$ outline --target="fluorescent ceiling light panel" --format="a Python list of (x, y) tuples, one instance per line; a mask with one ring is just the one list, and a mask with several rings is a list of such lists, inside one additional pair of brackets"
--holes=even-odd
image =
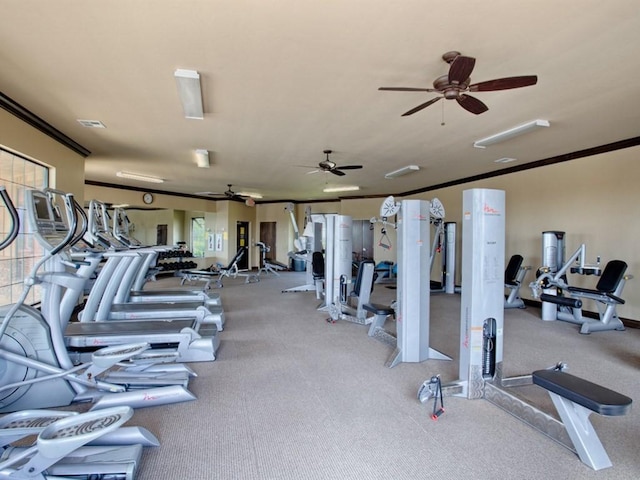
[(262, 199), (263, 197), (261, 194), (252, 192), (239, 192), (235, 195), (250, 197), (254, 199)]
[(538, 119), (518, 126), (474, 142), (473, 146), (477, 148), (485, 148), (490, 145), (511, 139), (512, 138), (535, 130), (541, 127), (550, 127), (550, 122), (546, 120), (542, 120)]
[(106, 127), (102, 122), (98, 120), (78, 119), (76, 120), (83, 126), (89, 128), (106, 128)]
[(204, 119), (202, 96), (200, 82), (200, 76), (197, 71), (181, 69), (177, 69), (174, 74), (177, 83), (178, 93), (184, 111), (185, 117), (189, 119)]
[(403, 167), (394, 171), (385, 174), (385, 178), (387, 179), (391, 179), (418, 171), (420, 170), (420, 167), (416, 165), (409, 165), (404, 167)]
[(140, 174), (130, 172), (122, 171), (115, 172), (117, 177), (135, 180), (152, 183), (164, 183), (164, 179), (156, 177)]
[(210, 166), (209, 158), (209, 154), (208, 150), (204, 149), (197, 149), (195, 152), (196, 159), (196, 163), (199, 168), (209, 168)]
[(328, 193), (338, 192), (353, 191), (357, 191), (361, 188), (358, 186), (342, 186), (338, 187), (328, 187), (323, 189), (323, 192)]
[(512, 162), (516, 160), (516, 158), (506, 157), (502, 157), (504, 158), (501, 158), (493, 161), (496, 163), (508, 163)]

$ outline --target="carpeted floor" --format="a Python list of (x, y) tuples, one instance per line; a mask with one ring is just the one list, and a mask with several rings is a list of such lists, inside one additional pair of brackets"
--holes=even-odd
[[(130, 423), (148, 427), (161, 439), (161, 447), (146, 449), (138, 477), (142, 480), (173, 479), (291, 479), (430, 479), (453, 478), (494, 479), (640, 479), (640, 418), (635, 410), (623, 417), (590, 417), (613, 463), (614, 467), (596, 472), (580, 462), (576, 455), (484, 400), (444, 397), (446, 413), (436, 422), (430, 419), (432, 403), (422, 405), (416, 398), (421, 383), (438, 373), (445, 383), (458, 378), (459, 295), (434, 294), (431, 298), (431, 347), (453, 358), (449, 361), (429, 360), (419, 364), (401, 364), (390, 370), (384, 366), (391, 348), (368, 337), (364, 326), (346, 322), (326, 323), (327, 314), (317, 310), (316, 292), (280, 293), (284, 289), (304, 284), (304, 273), (284, 272), (278, 277), (263, 275), (261, 282), (245, 285), (242, 279), (225, 279), (225, 287), (220, 290), (227, 320), (216, 362), (192, 364), (198, 375), (188, 387), (199, 398), (194, 402), (138, 410)], [(640, 398), (640, 330), (579, 335), (577, 326), (562, 322), (541, 322), (537, 308), (505, 311), (504, 374), (524, 374), (563, 361), (569, 364), (570, 372), (636, 399)], [(536, 387), (525, 387), (524, 395), (553, 412), (547, 393)], [(376, 284), (371, 300), (381, 303), (393, 301), (395, 291)], [(174, 278), (152, 283), (149, 288), (174, 287), (179, 282)]]

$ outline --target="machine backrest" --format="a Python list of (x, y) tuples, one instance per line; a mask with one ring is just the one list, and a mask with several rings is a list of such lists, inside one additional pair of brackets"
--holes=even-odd
[(228, 266), (223, 270), (231, 270), (243, 256), (247, 249), (247, 247), (245, 246), (241, 246), (243, 247), (240, 247)]
[[(359, 266), (358, 271), (354, 285), (353, 292), (354, 295), (359, 296), (361, 287), (363, 274), (364, 270), (364, 265), (368, 264), (372, 264), (375, 262), (372, 260), (364, 260), (359, 263)], [(373, 284), (372, 287), (373, 289)]]
[(315, 251), (312, 255), (312, 273), (314, 278), (324, 278), (325, 270), (324, 257), (323, 253), (319, 251)]
[(624, 277), (627, 266), (626, 262), (619, 260), (610, 260), (607, 264), (596, 286), (596, 290), (605, 293), (614, 293), (620, 282)]
[(516, 279), (519, 271), (521, 267), (523, 260), (523, 256), (516, 254), (511, 257), (506, 268), (505, 273), (505, 284), (510, 285), (517, 285)]

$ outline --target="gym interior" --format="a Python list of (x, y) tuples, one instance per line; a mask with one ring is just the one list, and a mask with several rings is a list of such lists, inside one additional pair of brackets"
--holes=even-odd
[[(131, 233), (143, 245), (193, 250), (192, 222), (198, 218), (205, 233), (201, 256), (173, 257), (190, 262), (146, 278), (143, 291), (203, 291), (206, 318), (190, 336), (205, 341), (212, 353), (162, 375), (182, 380), (184, 398), (143, 408), (145, 400), (126, 380), (103, 380), (125, 386), (132, 409), (84, 400), (40, 408), (14, 408), (5, 399), (0, 425), (6, 439), (0, 469), (7, 478), (29, 478), (23, 460), (10, 460), (13, 451), (30, 444), (34, 466), (52, 478), (330, 479), (471, 477), (476, 478), (636, 478), (640, 469), (636, 449), (640, 420), (630, 401), (640, 396), (640, 291), (637, 287), (640, 258), (633, 239), (640, 234), (633, 207), (638, 201), (640, 138), (629, 136), (535, 161), (530, 166), (459, 177), (452, 181), (368, 196), (246, 202), (233, 198), (212, 199), (154, 188), (89, 180), (85, 169), (91, 159), (71, 148), (67, 139), (54, 138), (33, 121), (32, 105), (22, 111), (0, 108), (0, 151), (3, 178), (10, 196), (24, 195), (23, 178), (5, 166), (18, 159), (47, 167), (50, 187), (86, 208), (93, 199), (110, 206), (125, 205)], [(328, 219), (337, 216), (362, 223), (373, 240), (366, 255), (376, 266), (366, 297), (381, 309), (380, 329), (393, 340), (378, 342), (372, 330), (376, 309), (355, 313), (341, 297), (364, 269), (349, 257), (348, 269), (324, 264), (349, 278), (313, 278), (310, 251), (341, 253), (338, 239), (327, 239)], [(46, 441), (52, 427), (34, 428), (16, 439), (6, 421), (19, 412), (40, 412), (54, 410), (79, 413), (52, 423), (62, 429), (66, 422), (107, 423), (98, 411), (124, 416), (95, 448), (82, 437), (74, 447)], [(73, 471), (74, 455), (101, 456), (83, 449), (123, 447), (116, 430), (135, 425), (149, 441), (133, 453), (130, 465), (116, 473), (97, 460), (103, 470)], [(456, 288), (450, 293), (432, 287), (443, 279), (445, 235), (435, 228), (442, 221), (457, 225), (457, 237), (451, 247), (457, 263), (447, 273)], [(435, 244), (431, 260), (421, 247), (424, 263), (417, 262), (403, 242), (419, 231), (408, 226), (409, 208), (421, 207), (420, 246)], [(503, 303), (511, 290), (504, 274), (512, 255), (522, 256), (516, 306)], [(479, 231), (468, 228), (477, 219), (470, 196), (500, 192), (499, 209), (477, 213)], [(2, 388), (26, 379), (7, 371), (20, 360), (1, 353), (12, 348), (5, 339), (0, 345)], [(610, 292), (596, 286), (612, 260), (625, 262)], [(488, 326), (465, 324), (465, 312), (475, 310), (498, 321)], [(482, 355), (479, 379), (463, 378), (464, 362), (474, 363), (474, 354)], [(314, 245), (301, 245), (315, 216), (323, 219)], [(148, 397), (178, 392), (177, 382), (157, 382)], [(262, 225), (270, 226), (275, 243), (265, 252)], [(48, 444), (59, 460), (61, 470), (43, 460)], [(83, 357), (78, 349), (76, 365), (100, 364), (99, 357)], [(545, 427), (532, 418), (531, 406), (547, 414)], [(418, 336), (419, 359), (403, 356)], [(11, 220), (4, 206), (2, 239), (8, 236)], [(23, 285), (14, 283), (8, 303), (16, 303)], [(109, 372), (135, 361), (125, 357), (107, 368)], [(387, 217), (380, 210), (388, 199), (397, 210)], [(548, 238), (544, 232), (561, 233), (561, 247)], [(499, 348), (484, 345), (490, 329)], [(34, 319), (53, 306), (35, 305)], [(434, 217), (432, 205), (443, 205), (444, 217)], [(245, 247), (242, 268), (237, 268), (239, 245)], [(415, 316), (421, 322), (414, 333), (407, 325)], [(162, 322), (181, 321), (188, 314), (178, 313)], [(518, 389), (512, 398), (492, 390)], [(402, 288), (420, 294), (415, 298), (403, 298)], [(29, 208), (23, 198), (10, 198), (20, 208)], [(585, 323), (598, 325), (591, 331), (580, 331)], [(559, 262), (550, 269), (550, 250)], [(24, 215), (19, 219), (23, 229), (30, 222)], [(180, 302), (164, 299), (167, 309)], [(555, 276), (566, 260), (566, 272)], [(151, 205), (142, 199), (151, 192)], [(153, 342), (141, 335), (137, 342)]]

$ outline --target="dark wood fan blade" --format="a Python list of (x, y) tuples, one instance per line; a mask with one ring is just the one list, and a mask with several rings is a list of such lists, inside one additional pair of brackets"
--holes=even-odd
[(442, 97), (436, 97), (410, 110), (404, 113), (402, 116), (408, 116), (413, 114), (425, 108), (442, 99)]
[(382, 91), (407, 91), (411, 92), (415, 91), (426, 92), (434, 91), (434, 89), (426, 88), (403, 87), (402, 87), (381, 87), (377, 90)]
[(343, 176), (347, 175), (343, 172), (337, 169), (332, 169), (334, 170), (329, 170), (329, 172), (335, 175), (339, 176)]
[(344, 170), (350, 170), (361, 169), (364, 167), (361, 165), (347, 165), (343, 166), (337, 167), (337, 169)]
[(475, 58), (458, 55), (451, 64), (448, 76), (450, 84), (460, 84), (466, 81), (470, 77), (475, 65)]
[(469, 91), (475, 92), (482, 91), (494, 91), (525, 87), (537, 84), (537, 75), (532, 75), (530, 76), (521, 76), (501, 78), (477, 83), (469, 86)]
[(474, 97), (464, 94), (463, 94), (456, 98), (459, 105), (469, 112), (476, 114), (480, 114), (485, 112), (489, 109), (484, 103)]

